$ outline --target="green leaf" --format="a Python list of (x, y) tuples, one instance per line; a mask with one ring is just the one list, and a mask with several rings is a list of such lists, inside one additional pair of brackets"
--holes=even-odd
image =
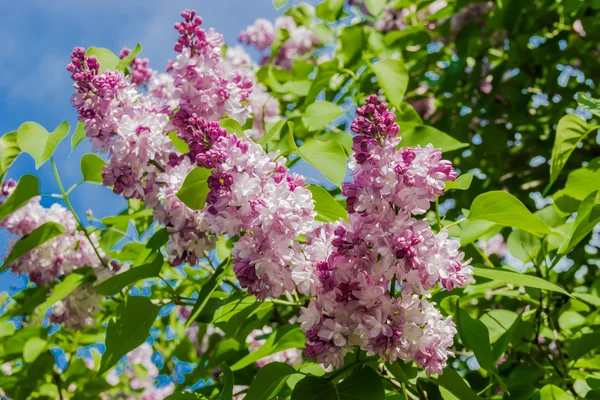
[(99, 73), (101, 73), (107, 70), (115, 70), (120, 61), (119, 57), (112, 52), (112, 51), (105, 48), (91, 47), (86, 50), (86, 56), (94, 56), (100, 64)]
[(465, 246), (479, 239), (480, 237), (490, 235), (493, 233), (498, 233), (502, 229), (501, 225), (491, 222), (480, 220), (475, 220), (473, 221), (467, 221), (463, 223), (460, 238), (461, 245)]
[(476, 197), (471, 206), (469, 217), (470, 220), (483, 220), (521, 229), (536, 234), (548, 234), (552, 233), (545, 223), (538, 217), (532, 214), (525, 206), (522, 202), (508, 192), (500, 191), (491, 191), (482, 194)]
[(377, 79), (379, 85), (383, 90), (386, 97), (389, 101), (389, 103), (395, 107), (399, 107), (404, 97), (408, 84), (409, 75), (402, 59), (384, 59), (370, 65)]
[(348, 220), (348, 215), (347, 210), (336, 201), (327, 190), (320, 186), (310, 184), (309, 189), (312, 193), (312, 197), (315, 203), (315, 207), (314, 211), (317, 213), (316, 220), (323, 222), (335, 222), (341, 219)]
[(71, 138), (71, 149), (74, 150), (83, 139), (85, 139), (86, 135), (85, 128), (85, 124), (81, 122), (79, 122), (76, 129)]
[(318, 65), (316, 75), (313, 81), (304, 103), (305, 105), (309, 105), (313, 103), (316, 99), (319, 93), (324, 89), (328, 87), (330, 83), (332, 78), (338, 73), (338, 60), (334, 59), (323, 63)]
[(555, 195), (557, 197), (560, 192), (567, 196), (577, 200), (582, 200), (591, 193), (600, 189), (600, 156), (599, 158), (595, 158), (587, 163), (583, 168), (576, 169), (569, 173), (565, 186), (563, 191), (558, 191)]
[(599, 347), (600, 347), (600, 330), (596, 330), (595, 332), (592, 332), (581, 335), (580, 337), (568, 340), (565, 344), (565, 348), (567, 353), (571, 359), (576, 360)]
[[(153, 209), (144, 209), (135, 213), (131, 214), (122, 214), (114, 216), (105, 217), (100, 220), (105, 225), (110, 226), (118, 224), (124, 222), (128, 222), (137, 219), (147, 217), (153, 215)], [(125, 211), (130, 211), (129, 209)]]
[(517, 330), (519, 326), (521, 321), (521, 317), (517, 315), (517, 317), (507, 330), (497, 339), (493, 346), (492, 351), (493, 356), (496, 361), (500, 359), (500, 358), (505, 352), (507, 350), (516, 330)]
[(496, 369), (492, 353), (488, 329), (480, 320), (473, 318), (466, 312), (460, 308), (457, 300), (457, 308), (454, 317), (457, 327), (458, 332), (462, 341), (465, 346), (473, 351), (480, 366), (490, 372), (494, 372)]
[(186, 177), (182, 186), (176, 194), (176, 195), (185, 205), (194, 210), (202, 209), (205, 204), (207, 195), (209, 192), (207, 181), (211, 174), (211, 170), (199, 167), (195, 167)]
[(276, 9), (278, 9), (282, 7), (286, 4), (288, 0), (273, 0), (273, 4)]
[(39, 355), (44, 351), (47, 345), (47, 341), (41, 338), (37, 337), (32, 337), (26, 341), (24, 346), (23, 353), (23, 358), (26, 363), (31, 363), (36, 360)]
[(6, 217), (22, 207), (26, 204), (33, 198), (40, 195), (39, 188), (39, 181), (36, 176), (27, 174), (27, 175), (22, 176), (13, 192), (4, 203), (0, 204), (0, 221), (3, 221)]
[(338, 105), (325, 101), (320, 101), (309, 105), (306, 110), (302, 118), (304, 124), (310, 131), (320, 131), (325, 129), (332, 121), (345, 114), (345, 111)]
[(538, 254), (541, 250), (541, 241), (539, 238), (532, 234), (519, 229), (514, 229), (508, 237), (507, 242), (508, 251), (510, 251), (511, 255), (522, 261), (526, 262), (535, 261)]
[(299, 326), (289, 325), (281, 326), (269, 336), (261, 347), (245, 356), (234, 364), (231, 368), (234, 372), (242, 369), (269, 355), (292, 348), (304, 348), (305, 339), (305, 335)]
[(557, 179), (571, 154), (577, 146), (588, 134), (588, 124), (578, 116), (574, 114), (570, 114), (560, 119), (557, 127), (555, 140), (552, 151), (550, 171), (550, 178), (549, 187)]
[(0, 338), (2, 337), (11, 336), (16, 333), (16, 329), (13, 322), (9, 320), (3, 320), (1, 321), (0, 322)]
[(298, 373), (298, 371), (288, 364), (275, 362), (266, 365), (259, 370), (257, 375), (251, 385), (245, 398), (245, 400), (268, 400), (276, 396), (284, 386), (288, 377)]
[(14, 161), (18, 156), (21, 152), (18, 144), (17, 135), (17, 131), (7, 133), (0, 138), (0, 179), (2, 179)]
[(221, 368), (223, 379), (223, 387), (216, 400), (232, 400), (233, 394), (234, 380), (234, 376), (232, 371), (229, 366), (223, 363), (221, 364)]
[(303, 145), (298, 148), (298, 153), (302, 159), (320, 171), (330, 181), (340, 187), (343, 180), (346, 174), (346, 155), (342, 146), (337, 140), (332, 140), (322, 141), (313, 139), (305, 141)]
[(364, 400), (385, 400), (385, 394), (384, 388), (378, 373), (368, 366), (364, 365), (355, 368), (350, 375), (339, 384), (335, 384), (326, 379), (312, 376), (308, 376), (297, 383), (291, 395), (291, 400)]
[(474, 275), (514, 285), (523, 286), (558, 292), (570, 296), (570, 294), (561, 287), (545, 280), (541, 278), (523, 273), (511, 271), (504, 268), (490, 268), (482, 266), (474, 266)]
[(457, 179), (453, 181), (449, 181), (445, 182), (446, 191), (447, 190), (452, 190), (450, 189), (461, 190), (465, 190), (469, 189), (473, 179), (473, 174), (471, 173), (464, 173), (466, 174), (461, 174)]
[(44, 127), (34, 122), (26, 122), (21, 125), (17, 132), (17, 142), (21, 151), (30, 154), (35, 161), (36, 169), (39, 169), (53, 154), (58, 144), (69, 134), (69, 122), (63, 121), (53, 132), (49, 134)]
[(60, 224), (52, 222), (46, 222), (35, 229), (29, 234), (24, 236), (17, 241), (8, 257), (4, 260), (4, 265), (8, 265), (19, 258), (40, 245), (52, 239), (65, 233), (66, 229)]
[[(343, 66), (349, 66), (354, 60), (359, 58), (360, 55), (365, 47), (365, 36), (362, 25), (353, 25), (343, 28), (343, 29), (340, 35), (340, 44), (338, 56)], [(339, 2), (344, 0), (335, 0)]]
[(499, 339), (514, 323), (518, 316), (514, 311), (503, 309), (492, 309), (494, 310), (489, 310), (480, 316), (479, 320), (485, 324), (488, 330), (491, 345), (492, 344), (496, 343)]
[(452, 367), (447, 367), (437, 379), (432, 379), (435, 383), (449, 391), (459, 399), (464, 400), (481, 400), (481, 398), (469, 387), (465, 381)]
[(99, 372), (97, 373), (102, 374), (114, 366), (119, 360), (119, 359), (145, 342), (149, 335), (149, 332), (159, 312), (161, 307), (153, 304), (149, 298), (138, 296), (128, 296), (119, 308), (119, 317), (111, 319), (106, 330), (106, 350), (102, 357)]
[[(115, 69), (118, 70), (124, 71), (127, 67), (139, 54), (142, 50), (142, 46), (138, 43), (131, 53), (126, 57), (122, 59), (119, 59), (119, 60), (115, 66)], [(101, 66), (102, 68), (102, 63)]]
[(326, 0), (316, 6), (316, 16), (320, 19), (327, 22), (332, 22), (336, 21), (341, 14), (343, 9), (344, 4), (344, 0)]
[(163, 266), (164, 260), (161, 253), (157, 252), (155, 258), (150, 263), (131, 268), (124, 272), (118, 274), (95, 286), (96, 293), (106, 296), (111, 296), (117, 294), (124, 288), (140, 280), (158, 276)]
[(176, 150), (180, 152), (181, 154), (185, 154), (189, 152), (189, 148), (186, 142), (179, 138), (178, 137), (176, 132), (172, 131), (168, 135)]
[(94, 154), (83, 154), (81, 161), (81, 170), (83, 177), (83, 181), (101, 184), (102, 180), (103, 167), (107, 164), (104, 160), (98, 156)]
[(406, 129), (401, 128), (400, 135), (402, 139), (399, 147), (415, 147), (419, 145), (423, 147), (428, 144), (432, 144), (435, 148), (440, 148), (442, 152), (448, 152), (468, 147), (468, 144), (461, 142), (449, 135), (431, 126), (425, 125), (419, 125), (415, 126), (410, 126)]
[(588, 97), (585, 93), (579, 91), (577, 101), (580, 106), (599, 117), (600, 117), (600, 100)]
[(600, 221), (600, 191), (597, 191), (588, 195), (581, 203), (578, 209), (573, 230), (569, 241), (565, 241), (559, 250), (559, 254), (565, 254), (569, 252), (589, 234)]
[(192, 310), (189, 318), (186, 323), (186, 328), (190, 326), (201, 312), (208, 302), (210, 298), (212, 293), (220, 286), (223, 276), (228, 268), (225, 267), (228, 265), (227, 260), (220, 264), (217, 268), (214, 273), (208, 281), (202, 288), (198, 296), (198, 298)]
[(387, 3), (387, 0), (365, 0), (364, 3), (369, 12), (370, 13), (374, 16), (376, 16), (380, 14), (385, 8)]
[(92, 269), (89, 267), (85, 267), (74, 270), (62, 280), (62, 281), (53, 288), (50, 296), (39, 306), (37, 308), (45, 312), (48, 308), (53, 306), (57, 302), (62, 300), (66, 297), (87, 280), (88, 280), (94, 275)]
[(541, 389), (538, 394), (540, 400), (573, 400), (573, 397), (569, 395), (557, 386), (551, 384), (547, 384)]
[(281, 120), (271, 127), (268, 131), (261, 139), (257, 141), (257, 144), (263, 146), (269, 142), (275, 134), (276, 134), (281, 131), (282, 126), (283, 127), (284, 122), (285, 121)]
[(245, 137), (243, 130), (243, 128), (240, 124), (239, 122), (234, 119), (230, 118), (226, 118), (219, 121), (219, 125), (223, 128), (229, 133), (235, 134), (237, 137), (241, 138)]

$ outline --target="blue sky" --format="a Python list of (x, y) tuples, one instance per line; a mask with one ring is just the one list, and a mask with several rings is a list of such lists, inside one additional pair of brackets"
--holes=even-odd
[[(73, 130), (76, 125), (76, 114), (69, 101), (72, 91), (70, 75), (65, 69), (71, 51), (75, 46), (88, 47), (107, 47), (117, 54), (123, 46), (132, 48), (139, 42), (144, 48), (141, 56), (150, 59), (151, 68), (162, 70), (174, 53), (173, 46), (178, 36), (172, 25), (180, 19), (179, 14), (183, 9), (192, 8), (204, 19), (204, 28), (213, 27), (224, 35), (227, 44), (235, 44), (238, 32), (258, 18), (274, 19), (281, 12), (274, 9), (271, 0), (103, 0), (98, 2), (74, 0), (32, 0), (25, 4), (13, 1), (0, 1), (0, 127), (0, 135), (15, 130), (25, 121), (36, 121), (51, 132), (63, 120), (68, 120)], [(91, 207), (97, 218), (117, 213), (126, 204), (122, 198), (115, 195), (107, 188), (96, 185), (86, 184), (75, 190), (70, 197), (79, 216), (85, 217), (85, 211)], [(57, 149), (55, 156), (63, 183), (67, 187), (80, 180), (79, 162), (82, 154), (90, 151), (90, 145), (84, 141), (73, 154), (70, 150), (70, 138), (66, 138)], [(31, 173), (40, 177), (42, 194), (58, 192), (50, 164), (46, 164), (36, 172), (32, 158), (22, 154), (9, 170), (8, 176), (17, 179), (25, 173)], [(0, 291), (6, 290), (17, 281), (8, 272), (0, 275)], [(5, 253), (8, 237), (0, 231), (0, 256)], [(48, 206), (53, 200), (44, 197), (43, 204)], [(298, 4), (297, 0), (289, 4)]]

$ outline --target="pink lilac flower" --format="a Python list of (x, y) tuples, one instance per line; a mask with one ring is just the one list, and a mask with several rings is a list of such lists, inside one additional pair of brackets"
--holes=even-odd
[[(123, 371), (122, 376), (127, 379), (132, 390), (141, 392), (135, 395), (129, 395), (125, 397), (128, 400), (140, 399), (149, 400), (159, 400), (163, 399), (174, 392), (174, 384), (170, 383), (159, 388), (155, 386), (155, 381), (159, 374), (158, 368), (152, 361), (152, 357), (154, 352), (150, 344), (145, 343), (126, 354), (126, 363), (123, 367)], [(107, 382), (114, 386), (119, 383), (120, 377), (117, 373), (116, 369), (112, 369), (106, 377)], [(144, 372), (142, 376), (135, 374), (141, 368)]]
[(172, 64), (171, 71), (174, 78), (175, 96), (179, 100), (181, 108), (208, 120), (217, 120), (225, 115), (243, 123), (250, 113), (246, 103), (252, 91), (252, 83), (249, 79), (245, 79), (238, 73), (226, 73), (227, 67), (221, 56), (221, 47), (223, 43), (223, 37), (212, 29), (208, 31), (201, 29), (202, 19), (196, 15), (194, 11), (186, 10), (181, 14), (185, 21), (174, 25), (180, 36), (174, 50), (179, 53)]
[(99, 75), (99, 63), (94, 56), (86, 57), (84, 48), (75, 48), (71, 55), (71, 63), (67, 64), (67, 69), (72, 75), (76, 92), (71, 99), (73, 106), (77, 109), (79, 116), (79, 121), (85, 124), (86, 135), (90, 138), (95, 149), (99, 151), (106, 151), (110, 146), (111, 137), (115, 134), (118, 129), (121, 117), (131, 109), (139, 96), (132, 84), (128, 82), (120, 71), (106, 71)]
[[(72, 213), (59, 204), (54, 204), (48, 209), (40, 205), (40, 197), (34, 197), (28, 203), (5, 218), (0, 224), (8, 233), (14, 235), (8, 247), (7, 256), (18, 239), (29, 234), (44, 223), (53, 222), (65, 227), (66, 233), (44, 243), (8, 264), (7, 267), (15, 274), (28, 274), (30, 279), (33, 283), (43, 285), (55, 280), (62, 275), (69, 274), (75, 269), (85, 266), (99, 268), (101, 263), (91, 244), (85, 235), (77, 229), (76, 221)], [(7, 198), (13, 191), (16, 185), (14, 181), (8, 180), (2, 187), (2, 197)], [(96, 235), (91, 232), (90, 237), (96, 247), (98, 246)]]
[(503, 234), (498, 233), (489, 239), (487, 243), (479, 241), (478, 246), (484, 250), (487, 256), (489, 256), (493, 254), (498, 256), (500, 258), (504, 258), (507, 250), (507, 246), (502, 235)]
[(295, 287), (289, 266), (294, 251), (292, 247), (296, 237), (312, 229), (314, 218), (314, 204), (309, 190), (303, 187), (304, 181), (300, 176), (288, 173), (283, 156), (278, 158), (276, 154), (266, 154), (262, 147), (246, 139), (229, 134), (217, 123), (204, 120), (182, 108), (172, 122), (178, 129), (178, 136), (187, 143), (190, 150), (184, 157), (193, 160), (198, 166), (213, 169), (208, 181), (210, 191), (206, 199), (205, 216), (211, 233), (215, 235), (242, 235), (233, 247), (234, 269), (242, 287), (263, 300), (267, 296), (278, 297), (286, 291), (293, 291)]
[[(444, 193), (444, 182), (457, 178), (450, 162), (442, 160), (440, 151), (429, 145), (424, 148), (400, 148), (399, 128), (395, 121), (394, 110), (389, 111), (386, 103), (378, 103), (376, 96), (369, 96), (366, 105), (359, 107), (351, 128), (354, 133), (353, 154), (349, 163), (353, 180), (344, 184), (343, 193), (347, 198), (349, 221), (319, 226), (307, 236), (307, 243), (296, 253), (293, 277), (302, 293), (316, 297), (302, 312), (299, 322), (307, 334), (306, 355), (324, 364), (339, 367), (343, 364), (344, 355), (357, 346), (390, 362), (400, 359), (407, 361), (414, 360), (430, 374), (443, 372), (456, 329), (450, 318), (443, 318), (434, 305), (421, 297), (438, 284), (448, 290), (465, 285), (473, 272), (459, 249), (459, 242), (448, 238), (446, 230), (434, 234), (427, 221), (413, 217), (428, 210), (431, 202)], [(400, 297), (391, 296), (390, 291), (399, 289)]]
[(249, 26), (239, 34), (238, 39), (241, 42), (256, 47), (259, 51), (263, 51), (271, 47), (276, 38), (276, 33), (275, 28), (271, 22), (265, 19), (260, 18), (255, 20), (253, 24)]
[(275, 64), (284, 68), (289, 69), (292, 65), (295, 58), (311, 52), (320, 44), (320, 41), (308, 26), (297, 25), (293, 18), (289, 16), (282, 16), (277, 18), (274, 25), (269, 21), (262, 19), (258, 19), (250, 26), (240, 33), (238, 39), (245, 44), (253, 46), (262, 52), (270, 48), (276, 38), (276, 32), (279, 30), (287, 31), (287, 39), (282, 44), (275, 55)]
[(100, 309), (101, 296), (97, 295), (91, 286), (87, 285), (76, 289), (65, 298), (57, 303), (52, 307), (52, 311), (49, 317), (51, 323), (61, 324), (66, 328), (74, 330), (78, 330), (88, 326), (92, 326), (95, 324), (94, 313)]
[[(143, 86), (147, 84), (154, 74), (154, 71), (148, 67), (149, 63), (148, 59), (143, 59), (136, 57), (129, 63), (130, 71), (130, 78), (132, 82), (137, 86)], [(123, 48), (120, 53), (120, 58), (123, 59), (131, 54), (131, 50), (127, 48)]]
[(280, 106), (278, 99), (270, 94), (265, 86), (256, 82), (256, 73), (258, 66), (253, 63), (250, 57), (241, 46), (227, 48), (226, 59), (232, 71), (236, 71), (242, 76), (253, 81), (253, 91), (249, 98), (249, 105), (253, 115), (253, 122), (252, 129), (245, 132), (247, 136), (256, 141), (260, 139), (265, 133), (265, 126), (269, 126), (274, 124), (281, 119)]
[(158, 172), (156, 164), (165, 166), (173, 144), (165, 133), (165, 129), (170, 120), (167, 114), (148, 109), (141, 103), (130, 115), (123, 115), (120, 121), (116, 136), (112, 139), (109, 162), (103, 169), (103, 184), (107, 186), (113, 186), (113, 191), (117, 194), (122, 194), (126, 198), (142, 198), (146, 195), (145, 181), (150, 175)]
[(173, 265), (178, 265), (185, 261), (192, 265), (196, 264), (197, 260), (202, 259), (206, 251), (214, 248), (214, 236), (209, 235), (209, 226), (205, 216), (205, 212), (201, 210), (193, 210), (186, 206), (176, 195), (188, 174), (195, 167), (186, 156), (180, 159), (177, 164), (168, 164), (163, 172), (157, 176), (151, 190), (145, 197), (146, 204), (154, 209), (154, 219), (168, 228), (171, 233), (167, 249)]

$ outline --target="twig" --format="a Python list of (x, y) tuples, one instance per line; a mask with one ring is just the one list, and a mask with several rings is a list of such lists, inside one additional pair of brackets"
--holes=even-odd
[(68, 195), (65, 191), (59, 176), (57, 168), (53, 158), (50, 158), (56, 180), (62, 195), (62, 198), (73, 215), (75, 219), (81, 230), (82, 230), (103, 266), (107, 269), (109, 269), (108, 265), (104, 259), (100, 254), (98, 249), (97, 249), (87, 231), (83, 225), (80, 219), (76, 213), (69, 199)]

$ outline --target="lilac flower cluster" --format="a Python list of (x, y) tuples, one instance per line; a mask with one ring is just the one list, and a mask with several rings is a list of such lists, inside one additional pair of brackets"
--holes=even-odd
[(236, 120), (242, 124), (249, 115), (249, 109), (245, 103), (248, 99), (252, 90), (252, 81), (244, 78), (237, 72), (227, 73), (227, 64), (221, 56), (221, 47), (223, 43), (223, 36), (211, 29), (207, 31), (201, 29), (202, 19), (192, 11), (188, 10), (181, 13), (185, 20), (174, 25), (180, 36), (174, 50), (179, 53), (171, 66), (171, 72), (174, 78), (175, 92), (175, 97), (179, 99), (180, 107), (207, 120), (216, 120), (225, 115)]
[(210, 191), (207, 197), (204, 215), (211, 233), (215, 235), (240, 235), (232, 250), (234, 270), (242, 287), (262, 300), (267, 296), (278, 297), (286, 291), (293, 291), (295, 287), (288, 265), (294, 254), (292, 246), (297, 236), (309, 232), (313, 226), (315, 213), (310, 191), (305, 188), (303, 178), (298, 175), (288, 173), (284, 158), (264, 151), (262, 147), (245, 138), (239, 138), (228, 133), (216, 123), (202, 119), (182, 108), (175, 117), (173, 123), (178, 129), (178, 136), (188, 144), (190, 152), (180, 158), (193, 160), (198, 166), (214, 169), (208, 181)]
[[(29, 234), (44, 223), (51, 222), (63, 225), (67, 232), (42, 244), (6, 265), (15, 274), (28, 274), (30, 280), (35, 284), (42, 285), (56, 280), (59, 276), (71, 273), (75, 269), (85, 266), (96, 268), (101, 267), (101, 263), (91, 244), (85, 235), (77, 229), (76, 221), (72, 213), (59, 204), (54, 204), (49, 208), (43, 207), (40, 203), (40, 197), (34, 197), (28, 203), (5, 218), (0, 224), (9, 234), (14, 235), (8, 246), (6, 254), (10, 253), (17, 240)], [(2, 185), (1, 192), (1, 197), (6, 198), (13, 192), (16, 185), (15, 180), (9, 180)], [(97, 248), (98, 243), (95, 234), (91, 232), (90, 237)]]
[(262, 19), (258, 19), (239, 34), (238, 39), (241, 42), (253, 46), (262, 52), (270, 48), (277, 38), (277, 31), (286, 31), (287, 38), (280, 47), (275, 55), (275, 64), (284, 68), (289, 69), (292, 65), (295, 58), (306, 54), (314, 50), (321, 42), (308, 27), (301, 25), (297, 25), (293, 18), (289, 16), (281, 16), (276, 19), (274, 24), (267, 20)]
[[(129, 64), (130, 70), (130, 76), (131, 82), (138, 86), (143, 86), (147, 84), (154, 74), (153, 70), (149, 68), (149, 60), (135, 57)], [(123, 48), (120, 53), (120, 58), (123, 59), (131, 54), (131, 50), (127, 48)]]
[[(131, 101), (124, 105), (116, 101), (119, 95), (116, 90), (107, 91), (106, 102), (111, 94), (118, 96), (107, 104), (104, 114), (118, 116), (105, 137), (110, 158), (103, 175), (103, 183), (127, 198), (138, 198), (154, 209), (154, 218), (171, 232), (168, 250), (173, 265), (183, 262), (194, 264), (214, 246), (214, 238), (223, 234), (241, 236), (233, 249), (235, 270), (242, 286), (260, 298), (280, 295), (295, 289), (289, 264), (294, 252), (292, 246), (296, 237), (311, 230), (314, 222), (313, 203), (301, 177), (288, 173), (284, 158), (278, 158), (278, 154), (268, 154), (258, 145), (247, 139), (228, 134), (216, 121), (225, 116), (244, 122), (249, 113), (248, 100), (255, 109), (255, 126), (262, 127), (279, 113), (279, 104), (271, 102), (264, 89), (258, 99), (250, 97), (255, 76), (248, 58), (239, 52), (226, 59), (221, 58), (222, 37), (212, 30), (206, 31), (200, 28), (202, 21), (193, 11), (183, 11), (184, 21), (174, 25), (180, 36), (174, 49), (180, 53), (168, 68), (172, 80), (163, 75), (155, 76), (149, 81), (147, 94), (136, 93), (134, 84), (121, 79), (116, 86), (127, 92), (132, 89)], [(191, 210), (175, 196), (187, 175), (196, 166), (212, 169), (206, 207), (202, 210)], [(97, 68), (80, 67), (96, 64), (95, 60), (75, 49), (69, 70), (76, 71), (73, 76), (79, 93), (83, 93), (90, 104), (96, 101), (96, 92), (84, 84), (110, 74), (106, 72), (97, 77)], [(174, 129), (190, 150), (182, 156), (174, 153), (167, 133)], [(179, 109), (173, 116), (171, 101), (176, 101)], [(77, 74), (90, 69), (84, 80)]]
[[(357, 346), (390, 362), (399, 358), (406, 361), (413, 360), (430, 374), (443, 372), (456, 329), (450, 317), (444, 318), (436, 308), (424, 298), (428, 290), (440, 284), (448, 290), (465, 285), (472, 273), (469, 261), (463, 262), (464, 253), (459, 252), (459, 242), (449, 239), (445, 229), (435, 235), (427, 221), (417, 220), (413, 215), (424, 214), (436, 197), (444, 193), (444, 182), (457, 178), (451, 163), (441, 159), (441, 152), (431, 146), (400, 149), (399, 127), (395, 122), (394, 110), (389, 111), (386, 103), (378, 103), (376, 95), (367, 97), (367, 104), (357, 109), (357, 117), (350, 126), (354, 133), (353, 154), (349, 163), (354, 181), (343, 184), (343, 193), (347, 198), (349, 223), (321, 225), (308, 235), (302, 256), (297, 257), (293, 275), (300, 292), (317, 297), (303, 311), (299, 320), (307, 335), (306, 355), (328, 365), (339, 367), (343, 364), (343, 355)], [(400, 292), (399, 297), (393, 296), (397, 288)]]
[(269, 94), (266, 87), (256, 81), (256, 73), (259, 67), (252, 62), (251, 58), (241, 46), (227, 48), (226, 58), (232, 70), (237, 71), (244, 77), (253, 81), (253, 90), (249, 98), (249, 105), (253, 114), (253, 124), (252, 129), (245, 132), (247, 136), (256, 141), (263, 137), (268, 126), (275, 123), (281, 119), (280, 110), (280, 104), (277, 98)]
[[(170, 383), (159, 388), (155, 386), (155, 381), (159, 374), (159, 370), (152, 360), (154, 352), (151, 345), (146, 342), (130, 352), (126, 356), (127, 363), (123, 367), (123, 371), (122, 375), (128, 379), (131, 389), (139, 393), (135, 395), (128, 395), (124, 397), (127, 400), (141, 399), (142, 400), (162, 400), (174, 392), (174, 384)], [(117, 385), (120, 381), (120, 377), (117, 373), (116, 369), (112, 369), (106, 377), (106, 381), (113, 386)], [(145, 372), (140, 376), (136, 375), (136, 371)]]

